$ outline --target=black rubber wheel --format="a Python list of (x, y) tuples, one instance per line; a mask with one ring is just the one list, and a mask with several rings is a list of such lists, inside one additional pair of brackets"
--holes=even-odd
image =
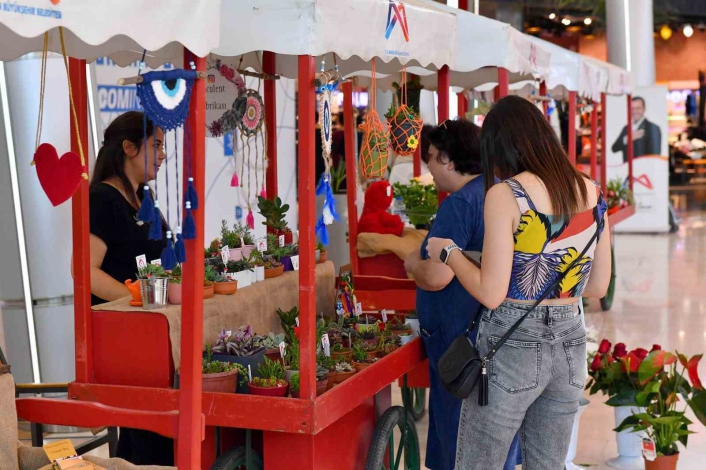
[(605, 297), (600, 299), (600, 304), (603, 311), (607, 311), (611, 309), (615, 293), (616, 285), (616, 269), (615, 252), (613, 242), (611, 238), (611, 276), (609, 286), (607, 291)]
[(257, 452), (251, 449), (251, 458), (253, 463), (252, 468), (247, 468), (246, 455), (246, 451), (245, 447), (239, 447), (230, 450), (220, 455), (212, 465), (211, 470), (263, 470), (263, 463), (262, 459)]
[[(365, 470), (419, 470), (421, 463), (419, 441), (414, 418), (402, 407), (396, 406), (388, 409), (379, 419), (376, 425), (374, 434), (370, 444), (365, 466)], [(395, 427), (399, 432), (399, 441), (395, 447)]]
[(425, 415), (426, 409), (426, 402), (427, 392), (426, 388), (418, 388), (402, 387), (401, 391), (403, 402), (405, 407), (411, 414), (416, 421), (418, 421)]

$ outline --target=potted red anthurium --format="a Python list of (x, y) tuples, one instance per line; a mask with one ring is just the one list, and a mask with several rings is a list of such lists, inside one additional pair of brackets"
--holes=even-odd
[[(635, 390), (633, 405), (641, 407), (644, 411), (629, 416), (617, 427), (615, 431), (629, 430), (633, 432), (645, 432), (654, 443), (654, 455), (645, 454), (647, 470), (675, 470), (679, 452), (678, 442), (686, 447), (689, 434), (694, 433), (689, 428), (693, 423), (685, 414), (687, 408), (691, 408), (695, 416), (702, 424), (706, 425), (706, 393), (699, 378), (697, 368), (702, 355), (696, 355), (690, 358), (677, 352), (673, 354), (662, 350), (653, 350), (637, 367), (638, 385)], [(630, 358), (620, 359), (632, 368)], [(683, 368), (679, 372), (679, 364)]]

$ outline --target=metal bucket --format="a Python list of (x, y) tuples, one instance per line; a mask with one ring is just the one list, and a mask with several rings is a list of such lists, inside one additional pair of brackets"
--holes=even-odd
[(140, 289), (143, 305), (143, 309), (150, 310), (166, 306), (167, 304), (168, 278), (154, 278), (140, 279)]

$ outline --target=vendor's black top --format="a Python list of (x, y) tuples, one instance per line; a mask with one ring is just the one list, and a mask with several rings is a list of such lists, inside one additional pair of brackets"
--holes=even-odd
[[(105, 183), (99, 183), (90, 192), (90, 233), (100, 238), (108, 247), (101, 268), (105, 272), (116, 280), (122, 283), (128, 279), (137, 280), (137, 271), (136, 256), (145, 255), (148, 263), (160, 258), (162, 250), (166, 245), (166, 237), (158, 241), (148, 240), (149, 225), (137, 221), (137, 211), (125, 198), (117, 188)], [(92, 294), (92, 305), (107, 302)], [(167, 231), (165, 226), (162, 231)]]

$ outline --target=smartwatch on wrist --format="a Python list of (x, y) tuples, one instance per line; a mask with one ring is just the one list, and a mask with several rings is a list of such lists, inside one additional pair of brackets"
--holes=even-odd
[(447, 265), (449, 261), (450, 257), (452, 251), (456, 250), (460, 250), (460, 248), (455, 244), (451, 244), (446, 247), (442, 250), (440, 254), (440, 258), (441, 262)]

